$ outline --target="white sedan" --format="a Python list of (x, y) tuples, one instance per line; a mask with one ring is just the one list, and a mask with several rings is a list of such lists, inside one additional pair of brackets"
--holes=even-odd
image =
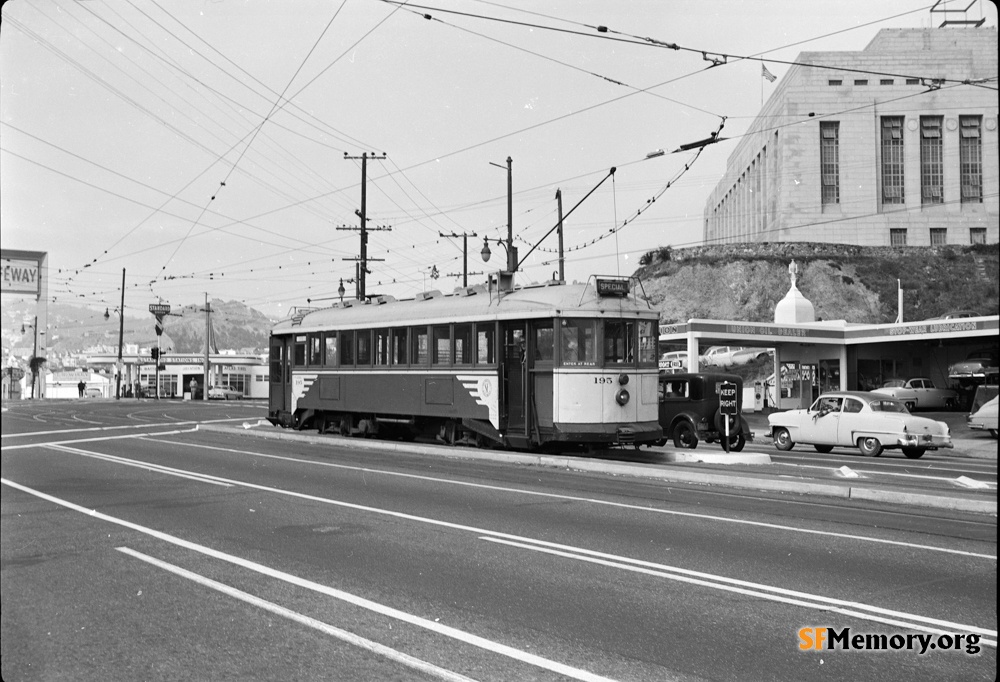
[(994, 397), (968, 416), (967, 421), (969, 429), (988, 431), (996, 439), (998, 435), (998, 402), (1000, 402), (1000, 397)]
[(882, 387), (873, 390), (873, 392), (890, 396), (902, 402), (909, 410), (920, 409), (955, 409), (959, 402), (958, 392), (948, 389), (940, 389), (928, 378), (919, 377), (906, 380), (896, 379), (885, 382)]
[(910, 414), (903, 404), (888, 396), (871, 392), (846, 391), (822, 394), (809, 408), (769, 414), (768, 420), (774, 444), (779, 450), (788, 451), (797, 443), (813, 445), (818, 452), (828, 453), (835, 447), (857, 447), (863, 455), (872, 457), (880, 455), (884, 449), (899, 448), (908, 459), (920, 458), (928, 450), (953, 447), (949, 428), (946, 423)]
[(218, 387), (213, 387), (209, 389), (209, 394), (208, 396), (210, 400), (239, 400), (243, 398), (243, 392), (233, 389)]

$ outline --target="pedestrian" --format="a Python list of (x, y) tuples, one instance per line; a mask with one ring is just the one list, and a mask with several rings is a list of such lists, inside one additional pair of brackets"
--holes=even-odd
[(78, 394), (81, 399), (82, 397), (83, 399), (86, 386), (85, 382), (81, 380), (78, 384)]

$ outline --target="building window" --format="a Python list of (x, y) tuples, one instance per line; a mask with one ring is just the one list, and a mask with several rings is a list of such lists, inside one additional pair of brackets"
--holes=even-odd
[(920, 79), (918, 78), (907, 78), (905, 81), (906, 85), (919, 85), (920, 83)]
[(894, 247), (907, 245), (907, 230), (904, 228), (892, 228), (890, 231), (890, 246)]
[(894, 79), (881, 79), (879, 84), (885, 86), (889, 85), (893, 85), (894, 83)]
[(943, 116), (922, 116), (920, 120), (921, 138), (920, 143), (921, 179), (921, 196), (923, 205), (932, 204), (938, 204), (943, 202), (943, 153), (942, 136)]
[(930, 228), (930, 246), (942, 246), (947, 244), (947, 228)]
[(970, 244), (986, 244), (987, 229), (983, 227), (974, 227), (970, 229)]
[(868, 80), (866, 79), (858, 79), (854, 80), (854, 85), (857, 86), (863, 86), (868, 85)]
[(905, 200), (903, 179), (904, 178), (903, 117), (899, 116), (881, 118), (881, 154), (882, 196), (883, 204), (903, 204)]
[(828, 81), (828, 85), (831, 86), (841, 86), (843, 82), (842, 79), (831, 79), (829, 80)]
[(839, 122), (820, 122), (821, 196), (822, 205), (840, 204), (839, 189)]
[(982, 203), (982, 176), (983, 172), (981, 136), (981, 116), (960, 116), (960, 163), (962, 203)]

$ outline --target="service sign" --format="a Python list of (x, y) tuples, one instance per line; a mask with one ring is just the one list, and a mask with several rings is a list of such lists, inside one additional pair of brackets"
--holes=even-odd
[(596, 279), (598, 296), (613, 296), (624, 297), (629, 294), (629, 284), (628, 280), (609, 279)]
[(149, 312), (157, 316), (161, 316), (169, 314), (171, 312), (171, 308), (170, 304), (156, 303), (158, 304), (149, 304)]
[(15, 293), (40, 294), (40, 271), (39, 262), (35, 260), (10, 259), (4, 258), (2, 262), (2, 293)]

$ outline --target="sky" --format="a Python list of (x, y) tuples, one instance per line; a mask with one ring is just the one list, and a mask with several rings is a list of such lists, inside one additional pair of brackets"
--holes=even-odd
[[(3, 4), (0, 34), (0, 225), (3, 248), (48, 252), (50, 299), (100, 309), (119, 305), (123, 268), (128, 312), (162, 301), (178, 307), (215, 298), (240, 301), (278, 320), (297, 306), (325, 306), (337, 300), (340, 279), (351, 298), (358, 254), (363, 155), (368, 155), (365, 191), (369, 231), (367, 292), (408, 298), (424, 290), (450, 291), (463, 283), (463, 238), (467, 234), (469, 284), (479, 283), (506, 263), (508, 158), (512, 191), (512, 233), (522, 262), (517, 282), (544, 282), (557, 273), (557, 190), (562, 194), (566, 281), (585, 281), (592, 275), (632, 275), (648, 250), (701, 245), (704, 204), (724, 171), (727, 158), (776, 85), (761, 77), (761, 61), (780, 80), (800, 51), (861, 50), (880, 29), (939, 26), (928, 0), (847, 0), (837, 3), (766, 0), (631, 1), (423, 0), (425, 4), (359, 0), (184, 0), (12, 0)], [(983, 0), (959, 0), (965, 17), (997, 24), (995, 6)], [(678, 153), (679, 146), (707, 138), (720, 128), (724, 142)], [(484, 238), (490, 239), (491, 261), (480, 258)]]

